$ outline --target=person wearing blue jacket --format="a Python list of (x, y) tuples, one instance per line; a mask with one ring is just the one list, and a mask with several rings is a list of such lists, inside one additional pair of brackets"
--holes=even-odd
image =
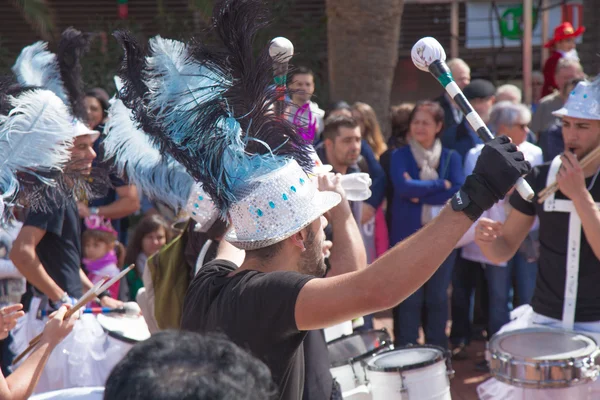
[[(443, 205), (459, 190), (465, 179), (461, 157), (457, 151), (443, 148), (439, 137), (442, 131), (444, 116), (444, 111), (437, 102), (424, 101), (416, 104), (409, 121), (409, 145), (394, 151), (391, 157), (390, 171), (394, 192), (391, 208), (390, 245), (392, 246), (410, 236), (435, 217)], [(426, 311), (423, 326), (427, 343), (447, 348), (449, 343), (444, 331), (448, 317), (448, 305), (447, 290), (451, 280), (451, 272), (457, 252), (453, 252), (431, 278), (427, 283), (394, 309), (394, 329), (396, 345), (401, 346), (416, 344), (422, 311)]]

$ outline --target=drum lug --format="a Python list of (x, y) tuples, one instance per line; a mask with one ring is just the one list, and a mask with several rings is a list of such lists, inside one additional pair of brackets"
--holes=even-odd
[(401, 379), (402, 385), (400, 389), (398, 391), (400, 394), (401, 400), (410, 400), (409, 398), (408, 389), (405, 385), (405, 380), (403, 374), (402, 376), (402, 372), (399, 372), (400, 377)]
[(447, 370), (447, 375), (449, 379), (453, 379), (455, 375), (455, 371), (453, 370), (452, 365), (451, 358), (452, 354), (450, 350), (446, 350), (446, 358), (445, 362)]

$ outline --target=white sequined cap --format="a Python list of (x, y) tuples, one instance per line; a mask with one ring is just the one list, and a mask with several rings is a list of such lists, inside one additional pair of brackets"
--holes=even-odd
[(552, 113), (555, 116), (561, 117), (566, 116), (581, 119), (596, 120), (600, 120), (600, 81), (589, 82), (587, 81), (582, 81), (572, 90), (566, 103), (562, 108)]
[(202, 188), (201, 183), (196, 183), (192, 188), (186, 206), (186, 210), (192, 219), (196, 221), (198, 230), (202, 232), (206, 232), (211, 227), (218, 217), (218, 211), (211, 200)]
[(330, 192), (320, 192), (296, 161), (291, 160), (282, 167), (270, 173), (255, 178), (247, 185), (243, 193), (236, 193), (238, 201), (228, 210), (233, 228), (226, 236), (226, 240), (238, 248), (246, 250), (252, 250), (266, 247), (281, 241), (300, 231), (336, 205), (341, 201), (341, 197), (338, 193)]

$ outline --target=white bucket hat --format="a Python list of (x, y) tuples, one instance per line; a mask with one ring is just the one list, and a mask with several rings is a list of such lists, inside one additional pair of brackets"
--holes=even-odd
[(596, 79), (594, 82), (582, 81), (572, 90), (564, 106), (560, 109), (552, 113), (554, 116), (561, 117), (565, 116), (579, 119), (596, 120), (600, 120), (600, 80)]
[(242, 250), (252, 250), (266, 247), (279, 242), (300, 231), (336, 205), (341, 201), (341, 196), (334, 192), (320, 192), (296, 161), (290, 160), (282, 167), (270, 173), (257, 177), (248, 185), (245, 193), (238, 194), (239, 201), (235, 202), (229, 212), (233, 228), (224, 238), (229, 242)]

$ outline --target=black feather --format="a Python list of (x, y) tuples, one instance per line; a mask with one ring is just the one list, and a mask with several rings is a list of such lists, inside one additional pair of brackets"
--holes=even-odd
[(91, 35), (87, 33), (83, 33), (71, 27), (69, 27), (62, 33), (57, 52), (57, 56), (61, 78), (69, 100), (70, 106), (73, 116), (87, 124), (87, 114), (84, 101), (85, 95), (84, 84), (82, 74), (81, 58), (89, 49)]

